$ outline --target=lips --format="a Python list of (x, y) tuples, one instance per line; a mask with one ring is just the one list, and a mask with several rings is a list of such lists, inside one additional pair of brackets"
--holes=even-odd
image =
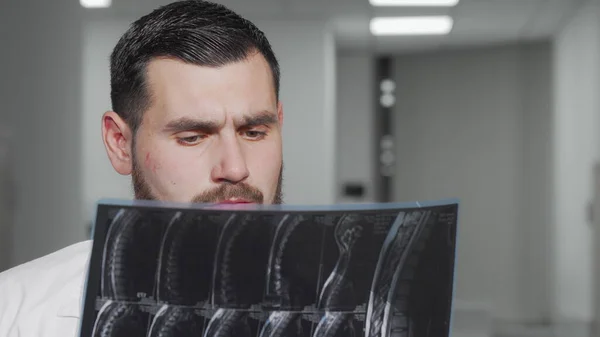
[(250, 208), (254, 205), (256, 205), (256, 203), (248, 200), (240, 199), (228, 199), (216, 203), (213, 207), (215, 208), (224, 209), (243, 209)]
[(238, 199), (232, 198), (234, 199), (229, 199), (222, 201), (218, 202), (217, 204), (223, 205), (224, 204), (252, 204), (253, 202), (243, 199)]

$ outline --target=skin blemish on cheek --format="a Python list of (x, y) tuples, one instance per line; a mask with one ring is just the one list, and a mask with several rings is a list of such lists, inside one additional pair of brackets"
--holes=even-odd
[(145, 165), (146, 167), (151, 169), (153, 173), (157, 173), (156, 172), (158, 168), (159, 167), (157, 163), (155, 163), (152, 161), (150, 153), (148, 152), (145, 157)]
[(150, 169), (151, 169), (153, 173), (156, 173), (157, 171), (160, 167), (160, 165), (152, 160), (150, 152), (148, 152), (145, 157), (145, 166)]

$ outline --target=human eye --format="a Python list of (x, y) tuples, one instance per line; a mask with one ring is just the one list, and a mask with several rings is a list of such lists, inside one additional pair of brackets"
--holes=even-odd
[(204, 138), (204, 136), (202, 135), (188, 135), (190, 136), (178, 137), (177, 138), (177, 142), (181, 145), (187, 146), (191, 146), (199, 144)]
[(252, 130), (247, 130), (243, 132), (244, 137), (251, 140), (259, 140), (264, 138), (267, 134), (268, 133), (264, 131)]

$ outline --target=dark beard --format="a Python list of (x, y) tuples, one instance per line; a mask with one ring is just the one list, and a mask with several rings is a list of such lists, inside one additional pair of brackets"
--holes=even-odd
[[(262, 192), (256, 188), (244, 183), (239, 183), (235, 184), (229, 183), (222, 183), (222, 184), (210, 190), (201, 193), (192, 198), (189, 202), (198, 203), (214, 203), (231, 198), (240, 198), (255, 203), (260, 204), (264, 203), (264, 198)], [(157, 198), (153, 195), (149, 186), (145, 180), (139, 166), (134, 149), (132, 158), (133, 162), (132, 169), (132, 182), (135, 200), (157, 200)], [(280, 171), (274, 199), (272, 201), (273, 204), (283, 204), (282, 188), (283, 178), (283, 164)]]

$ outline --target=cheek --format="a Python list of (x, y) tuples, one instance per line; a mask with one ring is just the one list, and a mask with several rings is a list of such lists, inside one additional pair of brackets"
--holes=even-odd
[(277, 183), (281, 166), (281, 152), (276, 144), (273, 145), (254, 152), (247, 158), (251, 158), (252, 163), (248, 165), (252, 167), (255, 181), (265, 185), (272, 185)]
[(208, 153), (201, 148), (176, 146), (171, 145), (160, 149), (160, 152), (157, 151), (155, 160), (156, 168), (152, 173), (157, 184), (160, 184), (161, 190), (172, 198), (187, 200), (210, 186), (210, 175), (212, 167), (208, 159)]
[(147, 152), (145, 156), (144, 165), (144, 169), (153, 173), (154, 174), (158, 173), (157, 172), (160, 168), (160, 160), (156, 160), (156, 152), (154, 155), (150, 152)]
[(175, 151), (164, 147), (156, 146), (150, 151), (146, 153), (144, 164), (144, 168), (148, 175), (150, 175), (155, 184), (159, 185), (161, 189), (168, 188), (169, 185), (183, 185), (182, 181), (190, 173), (188, 171), (190, 166), (189, 160), (189, 156), (180, 155)]

